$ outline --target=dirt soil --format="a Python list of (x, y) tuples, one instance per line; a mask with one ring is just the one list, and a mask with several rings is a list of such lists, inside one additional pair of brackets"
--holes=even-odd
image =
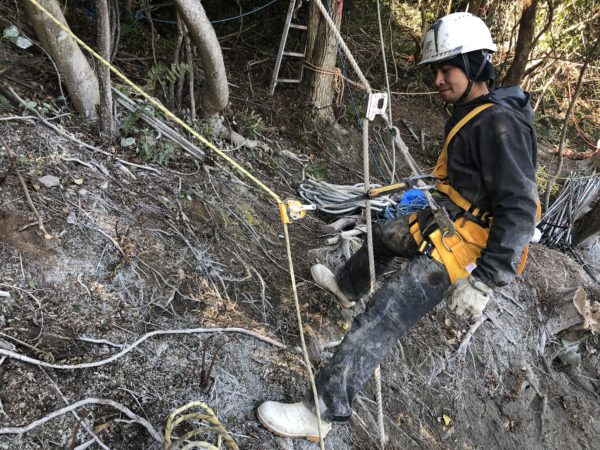
[[(317, 449), (319, 444), (278, 438), (261, 427), (254, 414), (263, 400), (299, 401), (309, 383), (302, 359), (283, 230), (273, 199), (219, 161), (200, 163), (182, 154), (165, 165), (148, 163), (131, 149), (104, 145), (87, 125), (70, 116), (54, 117), (71, 110), (58, 101), (52, 67), (40, 52), (20, 50), (0, 40), (0, 60), (13, 61), (0, 77), (26, 100), (36, 100), (39, 112), (59, 127), (59, 133), (7, 103), (0, 104), (0, 135), (18, 158), (11, 162), (5, 149), (0, 154), (0, 345), (14, 356), (0, 357), (0, 449), (80, 448), (161, 449), (168, 415), (192, 401), (206, 402), (241, 449)], [(590, 300), (600, 301), (600, 289), (576, 261), (557, 251), (533, 244), (525, 273), (510, 286), (499, 290), (485, 320), (474, 323), (456, 318), (441, 305), (409, 331), (382, 364), (383, 400), (388, 449), (561, 448), (599, 448), (600, 338), (567, 322), (574, 317), (568, 301), (573, 288), (582, 287)], [(360, 136), (350, 124), (326, 130), (309, 119), (298, 124), (303, 110), (294, 90), (281, 89), (273, 99), (266, 96), (269, 69), (257, 64), (249, 76), (241, 71), (230, 80), (236, 88), (226, 116), (233, 121), (251, 106), (267, 118), (259, 138), (266, 148), (250, 150), (215, 141), (283, 197), (292, 197), (306, 172), (317, 171), (330, 182), (348, 184), (360, 182)], [(340, 340), (360, 306), (353, 312), (341, 311), (331, 297), (309, 280), (310, 265), (339, 250), (323, 246), (331, 216), (313, 214), (289, 228), (302, 317), (315, 370), (332, 354), (328, 344)], [(425, 132), (426, 144), (422, 149), (404, 126), (401, 131), (423, 167), (433, 166), (444, 120), (436, 100), (398, 96), (394, 104), (395, 117), (405, 119), (414, 132)], [(378, 449), (374, 384), (369, 383), (357, 400), (351, 421), (335, 426), (326, 439), (326, 449)], [(84, 399), (101, 399), (50, 419), (36, 427), (34, 422)], [(32, 201), (52, 239), (44, 238), (17, 174), (22, 175)], [(173, 430), (174, 437), (207, 425), (197, 419), (186, 421)], [(599, 245), (593, 244), (590, 265), (595, 271), (600, 266)], [(39, 179), (49, 174), (58, 178), (60, 184), (47, 188)], [(216, 433), (208, 429), (197, 437), (216, 445)], [(122, 356), (88, 369), (75, 366), (105, 360), (122, 352)], [(238, 55), (235, 65), (246, 68), (249, 60)], [(161, 332), (130, 346), (150, 332)]]

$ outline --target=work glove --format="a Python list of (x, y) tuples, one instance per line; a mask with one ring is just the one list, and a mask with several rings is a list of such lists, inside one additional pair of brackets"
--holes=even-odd
[(488, 286), (474, 276), (470, 276), (458, 280), (446, 291), (445, 296), (448, 308), (460, 316), (467, 315), (467, 317), (477, 318), (481, 316), (483, 311), (493, 294), (493, 290)]

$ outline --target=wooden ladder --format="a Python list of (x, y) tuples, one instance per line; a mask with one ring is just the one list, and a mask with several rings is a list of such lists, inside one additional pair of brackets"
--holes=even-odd
[(279, 78), (279, 74), (281, 67), (283, 57), (300, 58), (305, 58), (305, 52), (296, 52), (286, 51), (285, 49), (290, 28), (306, 32), (308, 26), (292, 23), (296, 2), (301, 0), (290, 0), (288, 11), (281, 39), (276, 61), (270, 86), (270, 95), (273, 96), (276, 85), (280, 83), (293, 83), (297, 84), (301, 82), (303, 69), (301, 67), (299, 78)]

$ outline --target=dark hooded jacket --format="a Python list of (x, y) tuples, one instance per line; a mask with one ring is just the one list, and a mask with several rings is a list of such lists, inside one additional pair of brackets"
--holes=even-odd
[[(534, 232), (538, 198), (535, 175), (537, 149), (535, 131), (533, 125), (533, 112), (529, 103), (529, 94), (524, 92), (517, 85), (497, 89), (467, 104), (457, 106), (446, 124), (445, 131), (446, 136), (455, 124), (475, 107), (483, 103), (492, 102), (496, 105), (481, 112), (462, 127), (450, 144), (448, 150), (448, 181), (459, 193), (477, 207), (492, 214), (493, 219), (487, 244), (477, 262), (477, 267), (472, 274), (491, 286), (501, 286), (511, 281), (516, 273), (516, 263)], [(457, 211), (446, 196), (441, 202), (451, 210)]]

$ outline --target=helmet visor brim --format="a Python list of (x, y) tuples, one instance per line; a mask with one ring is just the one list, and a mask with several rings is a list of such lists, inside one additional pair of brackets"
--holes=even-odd
[(451, 59), (458, 55), (462, 53), (463, 46), (459, 46), (451, 50), (441, 53), (435, 55), (427, 58), (423, 58), (417, 65), (423, 65), (441, 62), (445, 60)]

